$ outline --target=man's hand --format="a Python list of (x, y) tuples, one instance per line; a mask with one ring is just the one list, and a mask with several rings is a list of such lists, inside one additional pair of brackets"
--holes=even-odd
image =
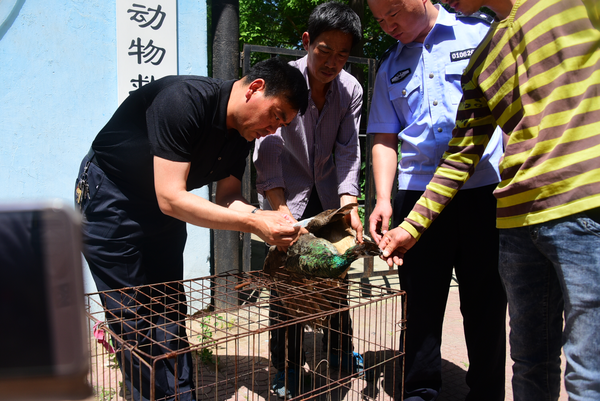
[(403, 263), (404, 254), (418, 241), (410, 235), (407, 231), (400, 227), (386, 232), (382, 237), (378, 247), (383, 250), (382, 259), (386, 261), (389, 267), (392, 267), (394, 263), (400, 267)]
[(252, 215), (254, 219), (253, 224), (256, 229), (254, 233), (269, 244), (278, 246), (279, 247), (286, 247), (296, 240), (300, 234), (300, 227), (292, 227), (296, 220), (289, 215), (273, 211), (261, 211)]
[(385, 202), (380, 200), (377, 204), (369, 218), (369, 230), (372, 237), (375, 243), (379, 244), (383, 237), (383, 235), (387, 233), (389, 229), (389, 222), (392, 215), (392, 207), (390, 201)]
[[(363, 227), (362, 222), (358, 213), (358, 207), (354, 206), (350, 213), (345, 216), (346, 222), (355, 230), (356, 234), (356, 238), (357, 242), (362, 243), (363, 241)], [(346, 194), (340, 195), (340, 208), (351, 203), (358, 203), (356, 196)]]
[[(273, 210), (287, 216), (293, 225), (298, 222), (294, 217), (291, 212), (286, 203), (285, 194), (283, 187), (277, 187), (266, 191), (264, 195)], [(292, 243), (296, 241), (300, 234), (301, 235), (309, 232), (304, 227), (300, 227), (300, 229)], [(279, 251), (286, 252), (288, 246), (292, 244), (290, 243), (284, 245), (278, 245), (277, 247)], [(276, 243), (267, 242), (270, 244), (277, 245)]]
[(345, 216), (346, 221), (356, 232), (356, 239), (358, 243), (363, 243), (363, 227), (362, 222), (358, 213), (358, 208), (354, 207), (350, 213)]

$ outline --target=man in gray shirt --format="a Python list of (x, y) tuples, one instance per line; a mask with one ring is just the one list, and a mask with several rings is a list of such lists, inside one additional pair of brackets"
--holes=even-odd
[[(327, 2), (316, 7), (309, 18), (308, 29), (302, 36), (302, 43), (308, 54), (304, 57), (290, 63), (304, 74), (309, 87), (309, 107), (302, 117), (294, 119), (290, 124), (279, 129), (271, 136), (258, 139), (255, 144), (254, 161), (257, 172), (256, 184), (261, 208), (283, 212), (296, 220), (314, 216), (324, 210), (337, 208), (356, 201), (359, 194), (360, 150), (358, 135), (362, 103), (363, 88), (354, 77), (342, 69), (347, 61), (352, 47), (361, 40), (360, 19), (350, 7), (336, 2)], [(271, 348), (273, 365), (279, 371), (271, 388), (281, 397), (296, 395), (298, 371), (303, 353), (300, 347), (301, 325), (289, 327), (288, 340), (288, 386), (285, 390), (285, 328), (271, 331)], [(330, 366), (341, 366), (345, 370), (354, 372), (362, 368), (362, 357), (352, 351), (352, 331), (348, 311), (331, 317), (331, 333), (328, 346), (330, 353)], [(350, 225), (356, 230), (358, 240), (362, 241), (363, 228), (356, 207), (348, 216)], [(278, 322), (286, 318), (274, 304), (271, 311), (271, 318)], [(332, 333), (346, 333), (341, 337)], [(324, 343), (329, 338), (324, 334)]]

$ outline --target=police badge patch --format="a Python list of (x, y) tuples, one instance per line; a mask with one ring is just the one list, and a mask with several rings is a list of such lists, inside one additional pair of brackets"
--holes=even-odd
[(451, 62), (454, 62), (462, 60), (469, 59), (475, 50), (475, 48), (470, 48), (472, 49), (458, 50), (460, 51), (451, 52), (450, 54), (450, 58)]
[(391, 84), (394, 84), (400, 82), (406, 78), (411, 73), (411, 69), (409, 67), (408, 69), (402, 70), (396, 73), (390, 80)]

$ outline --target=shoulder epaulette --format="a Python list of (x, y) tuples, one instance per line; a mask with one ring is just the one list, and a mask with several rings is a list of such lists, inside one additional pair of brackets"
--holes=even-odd
[(398, 42), (388, 48), (379, 59), (376, 65), (376, 72), (378, 71), (380, 67), (383, 62), (389, 55), (398, 45)]
[(494, 18), (491, 16), (485, 13), (478, 11), (474, 13), (469, 15), (466, 15), (460, 12), (456, 12), (456, 18), (476, 18), (484, 21), (489, 24), (491, 24), (494, 22)]

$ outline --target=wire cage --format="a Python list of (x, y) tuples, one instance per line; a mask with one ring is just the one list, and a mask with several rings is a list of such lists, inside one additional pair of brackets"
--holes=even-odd
[[(271, 276), (261, 272), (233, 273), (98, 293), (85, 294), (89, 321), (91, 358), (89, 379), (96, 400), (170, 399), (156, 390), (161, 380), (156, 373), (158, 366), (167, 364), (176, 377), (187, 369), (185, 360), (191, 361), (193, 385), (187, 389), (175, 387), (175, 399), (220, 400), (277, 400), (270, 388), (277, 371), (273, 366), (270, 345), (272, 330), (283, 329), (286, 342), (293, 327), (301, 327), (299, 359), (303, 365), (292, 373), (297, 376), (297, 389), (293, 399), (354, 400), (401, 400), (403, 387), (402, 368), (406, 309), (405, 292), (349, 280), (309, 280), (278, 273)], [(343, 353), (324, 345), (334, 337), (343, 338), (341, 330), (332, 322), (345, 312), (352, 322), (352, 349), (363, 356), (363, 370), (344, 369)], [(289, 374), (293, 356), (286, 351), (284, 369)], [(291, 378), (286, 375), (285, 387)], [(213, 299), (219, 299), (217, 308)]]

